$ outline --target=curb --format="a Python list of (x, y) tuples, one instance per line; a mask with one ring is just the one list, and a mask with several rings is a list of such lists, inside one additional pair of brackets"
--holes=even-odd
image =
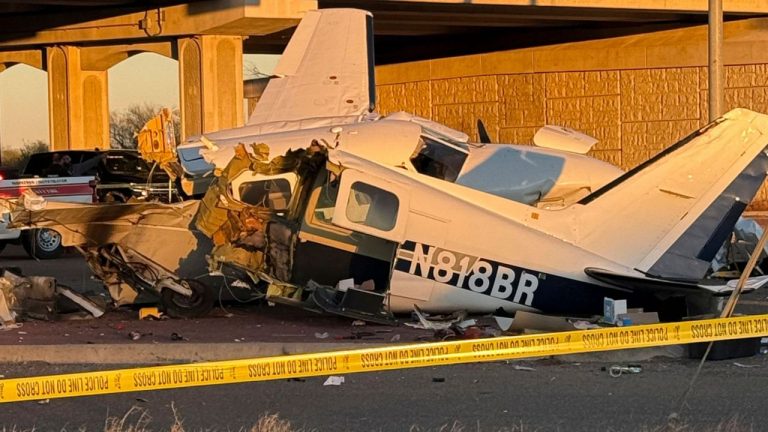
[(0, 363), (43, 362), (53, 364), (148, 364), (230, 360), (318, 352), (334, 351), (359, 348), (373, 348), (382, 344), (345, 343), (292, 343), (271, 342), (267, 343), (216, 343), (156, 344), (106, 344), (68, 345), (29, 345), (0, 348)]
[[(131, 364), (140, 365), (231, 360), (356, 349), (373, 348), (392, 344), (344, 343), (297, 343), (264, 342), (260, 343), (203, 343), (157, 344), (106, 344), (66, 345), (29, 345), (0, 348), (0, 363), (44, 362), (50, 364)], [(685, 350), (682, 345), (668, 346), (565, 355), (556, 357), (565, 362), (635, 362), (646, 361), (655, 357), (684, 358)]]

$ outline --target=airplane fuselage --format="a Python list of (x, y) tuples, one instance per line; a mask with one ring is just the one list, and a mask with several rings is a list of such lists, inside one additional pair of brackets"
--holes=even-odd
[[(381, 121), (256, 136), (216, 137), (217, 150), (207, 151), (212, 166), (224, 168), (220, 161), (233, 159), (235, 142), (266, 143), (270, 158), (320, 142), (328, 146), (328, 165), (337, 167), (338, 176), (321, 173), (313, 190), (304, 195), (295, 191), (291, 200), (305, 200), (291, 206), (300, 208), (295, 216), (302, 226), (296, 235), (295, 263), (288, 272), (294, 277), (281, 283), (304, 285), (311, 280), (329, 286), (351, 277), (357, 286), (369, 279), (375, 282), (374, 292), (385, 293), (388, 307), (394, 313), (409, 312), (415, 304), (425, 311), (439, 312), (465, 309), (476, 312), (527, 310), (598, 313), (606, 292), (621, 293), (588, 278), (582, 270), (588, 265), (625, 270), (617, 264), (582, 249), (568, 241), (574, 216), (561, 203), (552, 210), (535, 207), (537, 201), (525, 197), (543, 198), (554, 190), (587, 193), (614, 178), (621, 171), (586, 156), (528, 146), (494, 145), (478, 148), (441, 143), (458, 157), (473, 161), (457, 168), (453, 179), (440, 178), (446, 171), (419, 172), (413, 161), (424, 141), (433, 138), (419, 126), (405, 121)], [(354, 184), (365, 185), (379, 195), (369, 195), (366, 218), (387, 218), (384, 228), (366, 220), (343, 217), (362, 210), (349, 207), (355, 194), (368, 192), (349, 192)], [(519, 163), (502, 167), (490, 163), (499, 152)], [(275, 176), (247, 172), (248, 182), (273, 181)], [(375, 200), (385, 198), (397, 209), (376, 207)], [(535, 176), (546, 181), (526, 182), (525, 172), (535, 171)], [(462, 176), (475, 178), (473, 186), (461, 184)], [(243, 181), (228, 179), (237, 189), (242, 188)], [(328, 185), (331, 180), (339, 185), (331, 191)], [(312, 180), (298, 178), (294, 183)], [(482, 155), (472, 160), (475, 151)], [(515, 176), (507, 172), (521, 171)]]

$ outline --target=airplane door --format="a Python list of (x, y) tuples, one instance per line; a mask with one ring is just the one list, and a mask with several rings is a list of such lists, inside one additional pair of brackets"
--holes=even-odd
[[(308, 196), (294, 256), (292, 283), (305, 286), (310, 280), (321, 286), (312, 291), (312, 299), (319, 307), (342, 315), (380, 319), (387, 316), (386, 299), (397, 249), (405, 233), (405, 224), (409, 206), (407, 189), (379, 178), (368, 176), (351, 169), (345, 169), (339, 177), (325, 170), (319, 173)], [(339, 291), (322, 287), (333, 287), (351, 278), (355, 286)]]
[[(406, 226), (410, 218), (418, 225), (425, 216), (417, 214), (410, 214), (410, 191), (400, 184), (362, 173), (351, 169), (342, 171), (337, 199), (333, 212), (332, 223), (340, 227), (386, 240), (397, 246), (392, 264), (407, 258), (413, 259), (413, 250), (403, 247), (406, 239)], [(413, 304), (424, 304), (431, 299), (435, 281), (404, 271), (393, 271), (389, 288), (390, 304), (393, 310), (410, 310)], [(432, 226), (445, 222), (431, 220), (427, 222)]]
[(409, 194), (407, 189), (401, 185), (351, 169), (347, 169), (342, 172), (338, 195), (333, 213), (332, 223), (340, 227), (395, 242), (399, 244), (405, 240), (405, 231), (409, 209)]

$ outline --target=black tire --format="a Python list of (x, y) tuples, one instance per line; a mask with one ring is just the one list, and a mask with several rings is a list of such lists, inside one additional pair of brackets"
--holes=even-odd
[(0, 253), (2, 253), (2, 252), (6, 246), (7, 242), (5, 241), (0, 241)]
[(30, 257), (42, 260), (60, 258), (63, 254), (65, 249), (62, 245), (61, 235), (54, 230), (47, 229), (43, 228), (24, 231), (22, 241), (22, 246)]
[(189, 287), (193, 292), (193, 297), (186, 297), (168, 288), (163, 289), (161, 295), (162, 304), (165, 311), (169, 316), (176, 318), (196, 318), (204, 316), (210, 312), (215, 303), (216, 297), (212, 289), (198, 280), (182, 280), (181, 283)]

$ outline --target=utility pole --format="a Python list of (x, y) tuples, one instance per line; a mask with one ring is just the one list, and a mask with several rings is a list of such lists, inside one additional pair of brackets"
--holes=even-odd
[(724, 84), (724, 66), (722, 60), (723, 32), (723, 17), (722, 0), (709, 0), (708, 12), (709, 16), (708, 29), (708, 78), (709, 89), (708, 93), (709, 121), (713, 121), (722, 114), (724, 102), (723, 90)]

